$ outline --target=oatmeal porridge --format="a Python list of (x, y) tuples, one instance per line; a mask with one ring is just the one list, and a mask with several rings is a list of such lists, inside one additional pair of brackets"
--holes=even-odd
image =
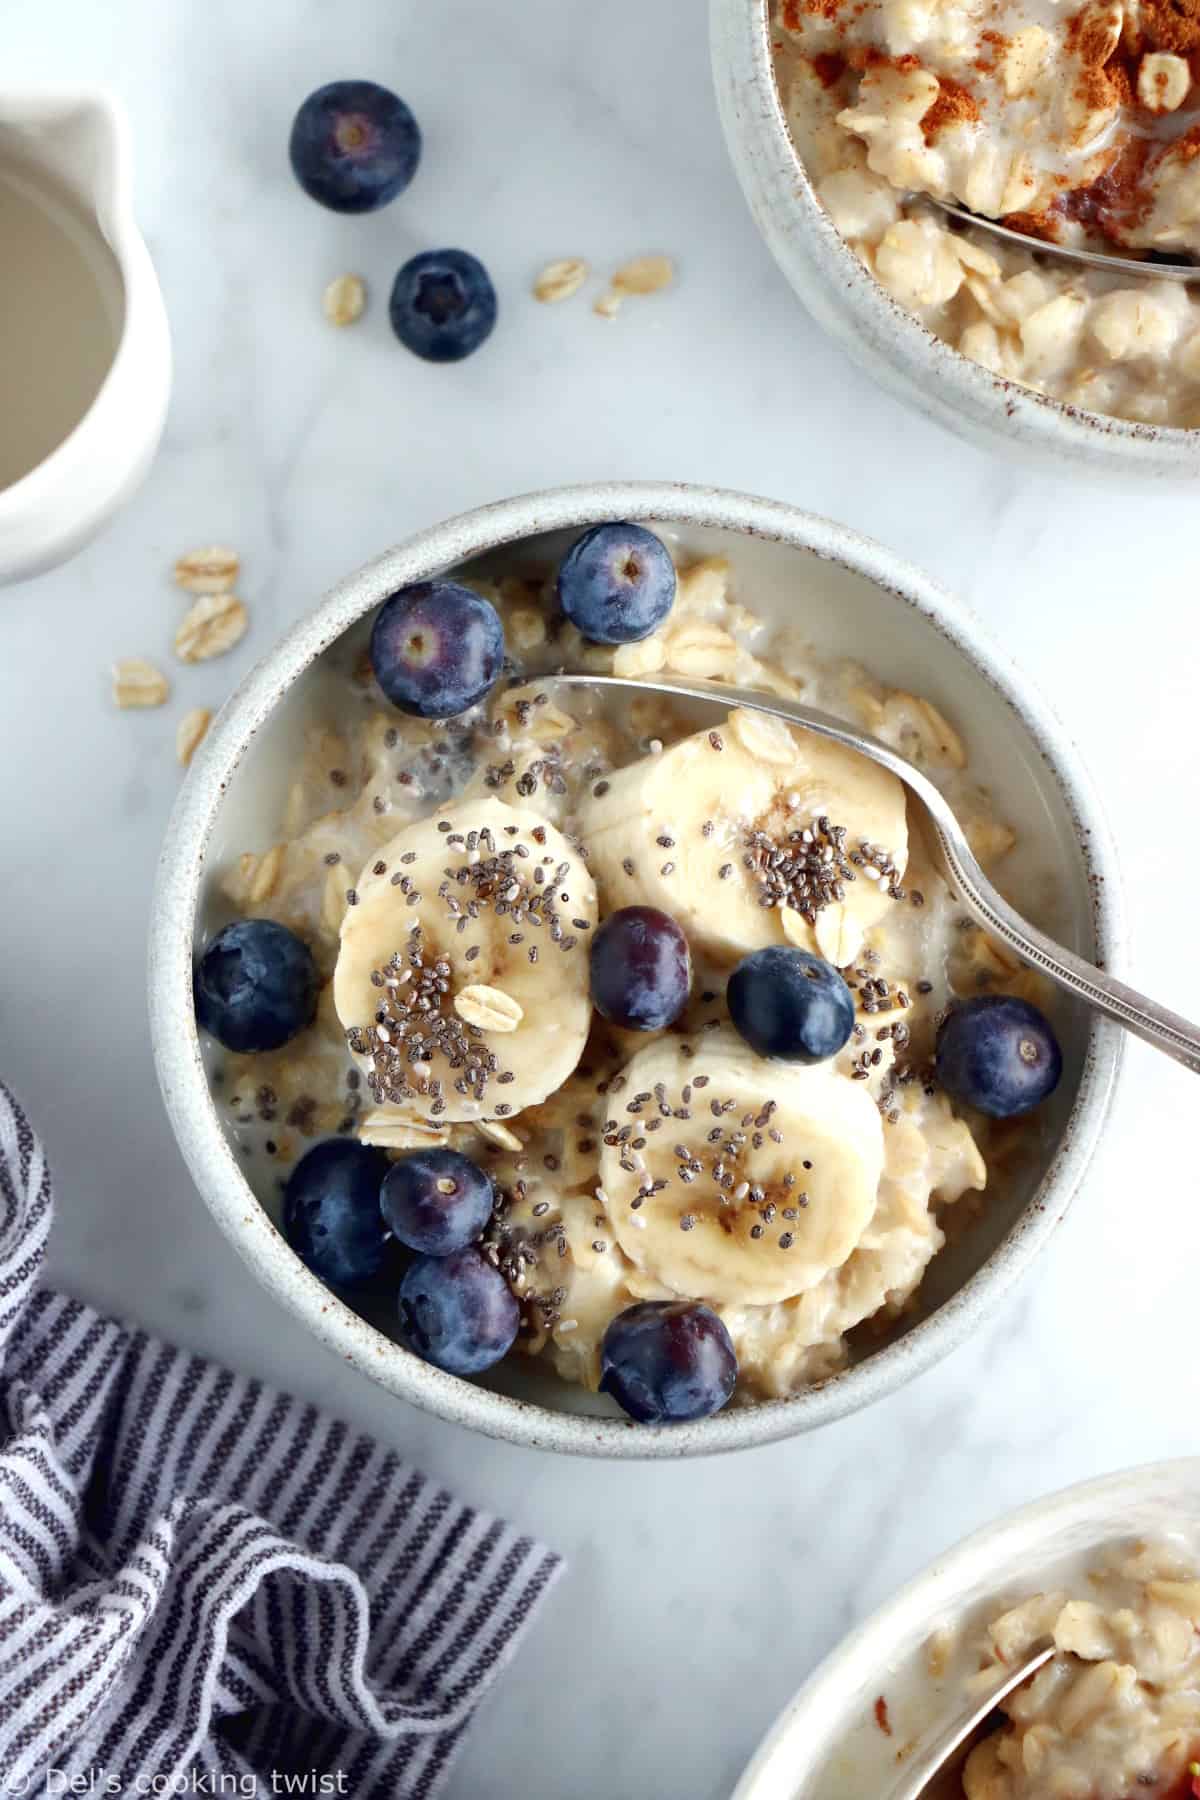
[(938, 335), (992, 371), (1083, 408), (1155, 424), (1200, 427), (1200, 299), (1194, 286), (1055, 262), (976, 230), (955, 228), (920, 196), (952, 201), (1038, 239), (1120, 254), (1186, 256), (1200, 249), (1200, 4), (1193, 0), (921, 0), (773, 0), (776, 64), (789, 127), (833, 222), (887, 291)]
[(1135, 1794), (1150, 1800), (1193, 1800), (1200, 1788), (1200, 1575), (1194, 1556), (1172, 1543), (1163, 1542), (1110, 1551), (1074, 1589), (1035, 1594), (991, 1622), (977, 1647), (978, 1672), (968, 1679), (969, 1691), (982, 1691), (1041, 1639), (1052, 1638), (1058, 1654), (1003, 1703), (1004, 1722), (971, 1753), (962, 1782), (966, 1800), (1128, 1800)]
[[(749, 711), (703, 712), (655, 694), (613, 697), (555, 684), (553, 669), (710, 678), (804, 700), (862, 725), (924, 767), (944, 787), (987, 868), (1001, 865), (1015, 838), (971, 776), (967, 743), (934, 705), (857, 664), (819, 659), (794, 631), (767, 629), (726, 561), (710, 558), (668, 570), (673, 605), (648, 634), (613, 646), (588, 640), (559, 611), (552, 578), (471, 581), (507, 646), (504, 676), (476, 704), (448, 719), (416, 718), (389, 704), (359, 639), (334, 654), (274, 844), (251, 847), (222, 874), (223, 897), (239, 922), (270, 921), (311, 958), (314, 1000), (284, 1043), (220, 1057), (214, 1090), (262, 1191), (284, 1186), (284, 1228), (312, 1268), (338, 1279), (292, 1206), (313, 1145), (331, 1139), (373, 1150), (392, 1186), (441, 1169), (441, 1194), (483, 1170), (495, 1202), (470, 1251), (501, 1277), (513, 1302), (514, 1348), (593, 1390), (601, 1384), (616, 1324), (703, 1317), (739, 1399), (785, 1396), (842, 1368), (860, 1330), (880, 1331), (913, 1306), (929, 1261), (1030, 1143), (1025, 1101), (983, 1110), (952, 1097), (940, 1075), (940, 1027), (962, 1004), (1012, 1007), (1051, 1041), (1044, 984), (962, 917), (908, 816), (903, 787), (880, 767), (815, 736)], [(796, 1042), (762, 1039), (787, 1028), (794, 974), (803, 975)], [(337, 1235), (345, 1211), (310, 1228)], [(631, 998), (611, 1000), (612, 967)]]

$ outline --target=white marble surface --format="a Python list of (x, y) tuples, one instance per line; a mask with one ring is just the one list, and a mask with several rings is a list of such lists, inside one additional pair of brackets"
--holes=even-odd
[[(184, 706), (214, 702), (330, 580), (418, 525), (507, 492), (588, 477), (671, 477), (743, 487), (834, 515), (901, 548), (965, 595), (1057, 705), (1086, 750), (1124, 841), (1136, 975), (1183, 1010), (1200, 1014), (1200, 973), (1187, 954), (1200, 863), (1191, 818), (1196, 779), (1194, 496), (1051, 481), (958, 443), (875, 391), (802, 315), (759, 242), (727, 165), (714, 114), (699, 0), (461, 0), (449, 10), (421, 0), (109, 0), (7, 0), (2, 78), (111, 81), (126, 98), (137, 131), (139, 204), (174, 322), (179, 378), (167, 439), (149, 484), (109, 534), (64, 571), (0, 595), (0, 1065), (47, 1135), (61, 1186), (53, 1274), (97, 1302), (343, 1410), (468, 1496), (520, 1519), (568, 1553), (571, 1571), (457, 1767), (453, 1796), (720, 1797), (774, 1713), (823, 1651), (900, 1581), (975, 1524), (1059, 1484), (1140, 1460), (1195, 1450), (1195, 1285), (1200, 1219), (1191, 1155), (1197, 1091), (1187, 1074), (1134, 1045), (1109, 1134), (1082, 1198), (1043, 1263), (975, 1343), (882, 1408), (796, 1442), (697, 1467), (572, 1464), (469, 1438), (386, 1398), (323, 1353), (262, 1295), (195, 1197), (169, 1135), (154, 1084), (145, 1025), (143, 950), (153, 860), (176, 785), (173, 727)], [(312, 86), (341, 74), (370, 74), (403, 92), (426, 127), (426, 163), (409, 196), (373, 219), (344, 222), (306, 202), (283, 155), (292, 109)], [(178, 551), (207, 539), (240, 547), (254, 628), (233, 658), (178, 674), (170, 708), (138, 716), (113, 711), (105, 670), (114, 653), (167, 654), (180, 603), (165, 574)], [(475, 250), (492, 266), (505, 310), (488, 351), (454, 370), (421, 366), (390, 341), (381, 304), (391, 272), (415, 249), (449, 241)], [(605, 324), (578, 301), (551, 312), (526, 297), (531, 276), (548, 258), (581, 253), (600, 265), (660, 247), (679, 258), (679, 288)], [(319, 316), (321, 286), (352, 266), (374, 281), (373, 311), (354, 331), (336, 335)]]

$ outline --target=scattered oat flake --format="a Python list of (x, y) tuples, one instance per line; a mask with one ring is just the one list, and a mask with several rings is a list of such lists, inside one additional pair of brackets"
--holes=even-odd
[(118, 659), (113, 666), (113, 699), (120, 709), (155, 708), (165, 703), (170, 691), (168, 680), (154, 664), (140, 656)]
[(189, 610), (179, 627), (175, 639), (176, 654), (186, 663), (205, 661), (228, 652), (241, 640), (248, 626), (248, 616), (244, 604), (232, 592), (202, 594)]
[(589, 273), (589, 265), (582, 258), (568, 258), (552, 262), (543, 269), (534, 282), (533, 289), (534, 297), (542, 303), (551, 304), (570, 298), (578, 291)]
[(612, 279), (612, 286), (620, 294), (649, 294), (663, 290), (672, 284), (675, 272), (672, 260), (665, 255), (655, 254), (634, 258), (622, 265), (615, 273)]
[(176, 734), (176, 752), (178, 761), (183, 768), (189, 765), (196, 750), (207, 732), (212, 716), (211, 710), (204, 707), (196, 707), (185, 713), (178, 723)]
[(359, 275), (347, 273), (337, 277), (328, 284), (323, 294), (323, 310), (326, 318), (335, 326), (344, 327), (354, 323), (362, 316), (366, 301), (366, 284)]
[(233, 588), (240, 570), (240, 560), (236, 551), (224, 546), (211, 546), (187, 552), (177, 560), (174, 570), (175, 582), (190, 593), (210, 594), (227, 592)]
[(594, 313), (606, 319), (614, 318), (620, 310), (622, 303), (622, 294), (610, 289), (598, 297), (593, 306)]

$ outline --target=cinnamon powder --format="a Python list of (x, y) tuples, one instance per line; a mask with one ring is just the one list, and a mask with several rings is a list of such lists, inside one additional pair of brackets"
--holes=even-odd
[(1141, 30), (1156, 49), (1186, 57), (1200, 48), (1200, 0), (1142, 0), (1138, 21)]
[(845, 73), (846, 65), (844, 58), (838, 53), (819, 53), (811, 58), (811, 66), (822, 86), (828, 89), (835, 87)]
[(938, 93), (920, 121), (925, 144), (931, 144), (943, 128), (956, 123), (977, 121), (979, 117), (979, 106), (974, 96), (968, 88), (952, 78), (943, 75), (938, 77)]

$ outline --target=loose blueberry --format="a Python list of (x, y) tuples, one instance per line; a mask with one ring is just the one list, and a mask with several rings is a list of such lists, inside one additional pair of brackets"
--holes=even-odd
[(337, 1287), (361, 1286), (382, 1273), (391, 1253), (380, 1205), (381, 1190), (390, 1165), (384, 1152), (349, 1138), (332, 1138), (317, 1144), (298, 1161), (286, 1183), (283, 1215), (285, 1237), (302, 1260), (323, 1281)]
[(450, 581), (428, 581), (400, 590), (384, 603), (375, 620), (370, 643), (370, 657), (375, 676), (388, 699), (401, 710), (425, 718), (444, 719), (464, 712), (484, 698), (499, 676), (504, 656), (504, 636), (499, 616), (488, 600)]
[(954, 1007), (937, 1031), (936, 1070), (938, 1081), (953, 1097), (991, 1116), (1003, 1119), (1020, 1115), (1041, 1104), (1057, 1086), (1063, 1070), (1062, 1052), (1052, 1027), (1040, 1010), (1017, 997), (996, 995), (973, 998)]
[(483, 264), (469, 253), (453, 249), (418, 253), (397, 272), (390, 297), (389, 318), (396, 337), (413, 353), (433, 363), (458, 362), (478, 350), (490, 335), (496, 323), (498, 304), (494, 286)]
[(454, 1375), (476, 1374), (498, 1362), (513, 1344), (519, 1324), (519, 1307), (503, 1276), (472, 1246), (443, 1257), (422, 1256), (411, 1264), (400, 1286), (399, 1308), (403, 1340), (425, 1360)]
[(331, 82), (312, 93), (299, 108), (292, 127), (289, 149), (291, 165), (296, 178), (309, 196), (331, 209), (346, 213), (368, 213), (388, 203), (408, 186), (419, 164), (422, 134), (408, 106), (390, 90), (367, 80)]
[(198, 1023), (227, 1049), (240, 1053), (275, 1050), (293, 1038), (313, 1020), (320, 980), (310, 950), (292, 931), (270, 919), (236, 921), (219, 932), (201, 955), (194, 973), (194, 999)]
[(445, 1256), (477, 1240), (491, 1217), (495, 1198), (493, 1184), (487, 1173), (463, 1154), (447, 1148), (432, 1148), (409, 1153), (393, 1164), (384, 1183), (381, 1201), (384, 1218), (401, 1244), (417, 1252), (434, 1257)]
[(592, 1003), (606, 1020), (629, 1029), (656, 1030), (673, 1024), (687, 1004), (691, 982), (691, 959), (686, 936), (675, 920), (660, 910), (644, 906), (631, 906), (612, 913), (595, 933), (589, 950)]
[(652, 1301), (633, 1305), (615, 1317), (606, 1328), (601, 1347), (601, 1389), (611, 1393), (627, 1414), (637, 1421), (655, 1424), (679, 1423), (712, 1415), (726, 1404), (734, 1388), (738, 1371), (735, 1351), (726, 1326), (710, 1308), (698, 1302)]
[(732, 1022), (741, 1036), (760, 1056), (807, 1064), (828, 1060), (842, 1049), (851, 1035), (855, 1019), (854, 1001), (847, 985), (834, 966), (802, 950), (786, 946), (773, 946), (748, 954), (734, 970), (727, 988), (727, 1002)]
[(676, 576), (672, 557), (660, 539), (645, 528), (627, 522), (598, 525), (576, 540), (564, 557), (557, 576), (557, 593), (562, 610), (587, 640), (606, 644), (623, 644), (647, 638), (661, 625), (671, 610), (676, 593)]

